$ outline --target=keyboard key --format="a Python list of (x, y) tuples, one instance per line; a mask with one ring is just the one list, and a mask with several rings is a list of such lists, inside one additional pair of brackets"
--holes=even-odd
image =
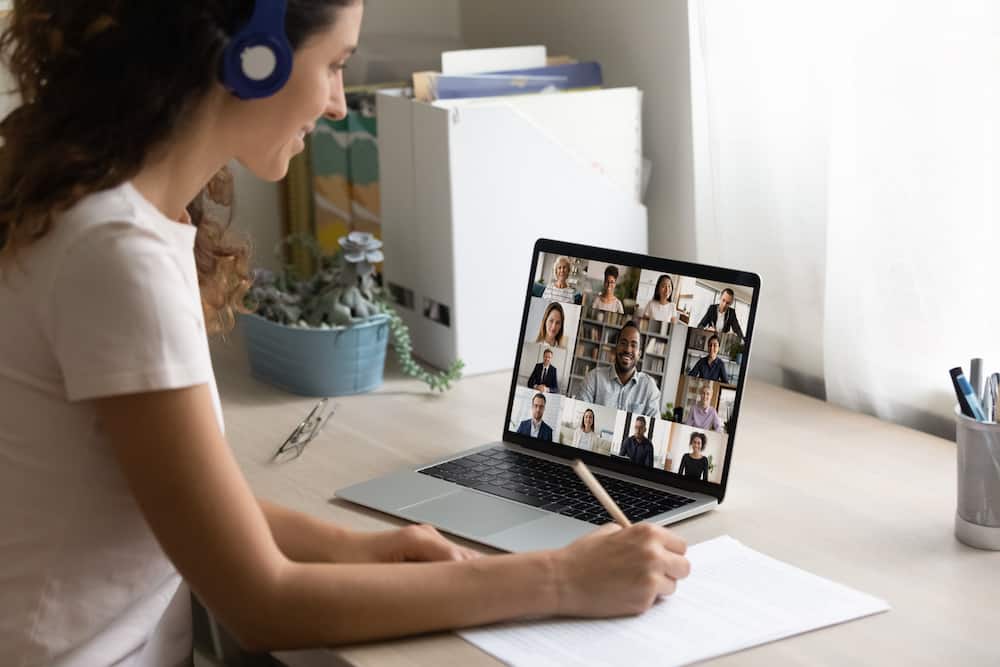
[(494, 495), (519, 502), (534, 507), (539, 507), (545, 504), (540, 500), (536, 498), (500, 487), (485, 483), (472, 485), (472, 488)]

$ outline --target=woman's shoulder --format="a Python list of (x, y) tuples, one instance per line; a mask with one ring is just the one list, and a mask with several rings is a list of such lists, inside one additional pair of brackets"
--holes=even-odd
[(125, 262), (137, 247), (150, 242), (161, 248), (163, 239), (160, 235), (152, 234), (142, 220), (142, 215), (133, 202), (125, 195), (123, 185), (88, 194), (67, 209), (54, 214), (50, 231), (30, 247), (25, 255), (25, 262), (37, 269), (48, 267), (51, 271), (42, 270), (39, 276), (50, 275), (69, 262), (96, 263), (103, 266), (120, 256)]
[(174, 246), (178, 241), (189, 249), (197, 230), (193, 226), (170, 221), (139, 194), (128, 181), (117, 186), (89, 194), (65, 211), (59, 214), (53, 229), (54, 236), (65, 244), (74, 246), (87, 241), (92, 245), (102, 246), (110, 239), (116, 240), (111, 246), (120, 246), (132, 243), (150, 242), (159, 245), (163, 243)]

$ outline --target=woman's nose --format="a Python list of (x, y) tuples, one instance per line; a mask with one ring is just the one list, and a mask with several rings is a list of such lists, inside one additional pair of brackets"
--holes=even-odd
[(331, 94), (323, 115), (332, 120), (337, 121), (346, 118), (347, 114), (347, 105), (343, 87), (342, 80)]

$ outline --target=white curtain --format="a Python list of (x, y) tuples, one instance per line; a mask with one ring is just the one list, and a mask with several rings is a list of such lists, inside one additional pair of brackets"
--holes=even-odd
[(944, 435), (952, 434), (953, 395), (947, 370), (976, 356), (985, 357), (989, 370), (1000, 370), (1000, 237), (997, 202), (1000, 106), (1000, 2), (881, 0), (839, 3), (772, 0), (749, 3), (689, 0), (698, 252), (700, 260), (758, 270), (764, 279), (752, 360), (756, 375), (819, 394), (845, 406)]

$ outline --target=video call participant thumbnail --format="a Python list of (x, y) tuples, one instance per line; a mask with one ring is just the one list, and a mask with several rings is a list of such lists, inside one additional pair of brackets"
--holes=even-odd
[(683, 423), (697, 428), (708, 429), (721, 432), (723, 429), (723, 423), (716, 410), (710, 403), (712, 392), (712, 387), (710, 382), (706, 381), (699, 386), (698, 390), (699, 400), (687, 413), (684, 417)]
[(624, 440), (619, 453), (622, 456), (627, 456), (633, 464), (649, 467), (653, 467), (654, 450), (652, 442), (646, 436), (646, 419), (642, 415), (638, 415), (634, 418), (633, 435)]
[(565, 323), (565, 315), (564, 310), (561, 304), (557, 302), (552, 302), (545, 309), (540, 325), (539, 331), (534, 342), (546, 344), (553, 347), (566, 348)]
[(699, 479), (704, 481), (708, 481), (708, 457), (702, 454), (707, 443), (707, 439), (705, 434), (697, 432), (692, 432), (689, 440), (690, 454), (685, 453), (682, 457), (678, 472), (681, 476), (693, 479)]
[(624, 314), (624, 307), (620, 299), (615, 296), (615, 289), (619, 273), (617, 266), (612, 265), (608, 265), (605, 270), (604, 274), (603, 291), (593, 300), (593, 306), (599, 310)]
[(543, 299), (559, 301), (569, 303), (574, 303), (575, 291), (567, 282), (571, 268), (571, 262), (569, 258), (565, 256), (559, 256), (555, 261), (552, 268), (553, 276), (553, 280), (546, 287), (542, 295)]
[(596, 431), (595, 414), (593, 410), (588, 408), (583, 413), (579, 427), (575, 430), (573, 438), (573, 446), (582, 449), (589, 451), (594, 451), (594, 446), (596, 438)]
[(675, 323), (677, 318), (676, 307), (672, 299), (673, 281), (669, 275), (663, 274), (658, 277), (652, 296), (642, 312), (641, 318), (665, 322)]
[(558, 389), (557, 368), (551, 364), (553, 353), (551, 349), (546, 348), (543, 353), (543, 361), (536, 364), (527, 382), (527, 386), (532, 388), (540, 392), (558, 393)]
[(633, 321), (629, 321), (620, 330), (616, 339), (614, 363), (610, 366), (597, 367), (588, 372), (576, 397), (578, 400), (654, 417), (659, 416), (660, 391), (654, 380), (639, 370), (637, 366), (641, 358), (642, 348), (641, 337), (638, 325)]
[(732, 306), (735, 298), (734, 291), (730, 288), (724, 288), (721, 294), (719, 303), (709, 306), (705, 314), (696, 327), (713, 330), (719, 333), (735, 332), (741, 339), (745, 338), (735, 310)]
[(532, 397), (531, 411), (532, 417), (521, 422), (516, 433), (551, 442), (553, 433), (552, 428), (543, 421), (546, 404), (546, 396), (542, 393), (537, 393)]
[(699, 359), (692, 367), (689, 371), (687, 375), (708, 380), (719, 381), (725, 384), (729, 384), (729, 378), (725, 368), (725, 363), (718, 356), (720, 341), (718, 336), (713, 334), (709, 339), (708, 344), (708, 355)]

